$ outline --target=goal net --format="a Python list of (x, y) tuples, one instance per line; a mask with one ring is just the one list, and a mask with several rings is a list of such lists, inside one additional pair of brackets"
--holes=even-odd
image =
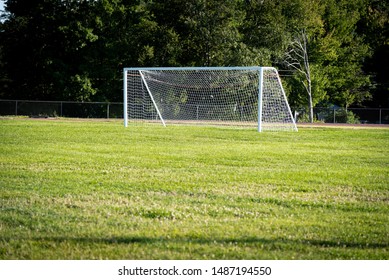
[(278, 74), (275, 68), (264, 67), (183, 67), (181, 68), (124, 68), (124, 125), (128, 126), (128, 122), (158, 122), (165, 126), (171, 124), (218, 125), (216, 126), (257, 127), (258, 131), (273, 130), (277, 131), (281, 130), (298, 131)]

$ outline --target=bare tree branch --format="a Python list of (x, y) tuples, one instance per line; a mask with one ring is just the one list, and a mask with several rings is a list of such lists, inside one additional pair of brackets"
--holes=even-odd
[(307, 35), (305, 30), (301, 30), (295, 37), (290, 44), (288, 50), (284, 55), (283, 63), (289, 68), (293, 69), (304, 75), (305, 80), (301, 81), (307, 93), (308, 97), (309, 114), (309, 118), (310, 122), (313, 122), (313, 105), (312, 94), (311, 79), (309, 59), (308, 52), (308, 40)]

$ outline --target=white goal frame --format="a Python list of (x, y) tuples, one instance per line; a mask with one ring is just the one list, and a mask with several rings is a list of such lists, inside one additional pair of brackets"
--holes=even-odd
[[(272, 67), (266, 67), (255, 66), (251, 67), (162, 67), (140, 68), (123, 68), (123, 100), (124, 104), (123, 106), (124, 126), (127, 127), (130, 119), (129, 114), (130, 113), (129, 106), (129, 88), (132, 86), (129, 83), (129, 73), (139, 73), (137, 75), (138, 83), (142, 83), (142, 91), (147, 92), (148, 98), (152, 103), (154, 107), (159, 120), (164, 127), (167, 123), (163, 116), (153, 95), (153, 90), (149, 88), (149, 85), (145, 78), (144, 73), (148, 72), (175, 71), (240, 71), (251, 71), (258, 74), (258, 79), (256, 87), (257, 89), (257, 116), (256, 125), (258, 132), (262, 132), (264, 130), (285, 130), (296, 131), (298, 130), (290, 108), (277, 70)], [(277, 93), (284, 107), (284, 116), (289, 124), (286, 129), (280, 124), (278, 128), (276, 123), (274, 129), (267, 129), (263, 124), (263, 116), (264, 112), (263, 105), (263, 96), (271, 89), (268, 89), (269, 86), (264, 84), (264, 72), (268, 71), (274, 72), (272, 79), (275, 81), (278, 92)], [(143, 120), (144, 122), (148, 120)]]

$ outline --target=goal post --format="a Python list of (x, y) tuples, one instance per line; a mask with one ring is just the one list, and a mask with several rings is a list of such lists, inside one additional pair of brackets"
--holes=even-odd
[(258, 113), (257, 117), (258, 119), (258, 132), (262, 132), (262, 110), (263, 92), (263, 68), (259, 68), (258, 87)]
[(182, 124), (245, 127), (257, 127), (257, 131), (297, 131), (297, 127), (288, 103), (280, 78), (276, 69), (272, 67), (158, 67), (156, 68), (124, 68), (123, 75), (124, 126), (128, 126), (128, 122), (159, 123), (165, 126), (171, 124)]

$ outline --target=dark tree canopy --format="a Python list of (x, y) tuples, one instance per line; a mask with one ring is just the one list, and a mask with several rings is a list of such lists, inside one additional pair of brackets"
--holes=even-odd
[(289, 70), (290, 76), (283, 78), (292, 107), (307, 107), (309, 102), (304, 89), (304, 79), (299, 72), (287, 68), (283, 62), (286, 54), (290, 53), (294, 40), (303, 30), (306, 35), (310, 70), (312, 105), (331, 103), (347, 107), (352, 105), (389, 107), (389, 72), (388, 6), (387, 1), (373, 0), (153, 0), (6, 0), (0, 26), (0, 99), (72, 100), (79, 101), (121, 101), (122, 67), (169, 66), (240, 66), (253, 65), (274, 66), (282, 70)]

